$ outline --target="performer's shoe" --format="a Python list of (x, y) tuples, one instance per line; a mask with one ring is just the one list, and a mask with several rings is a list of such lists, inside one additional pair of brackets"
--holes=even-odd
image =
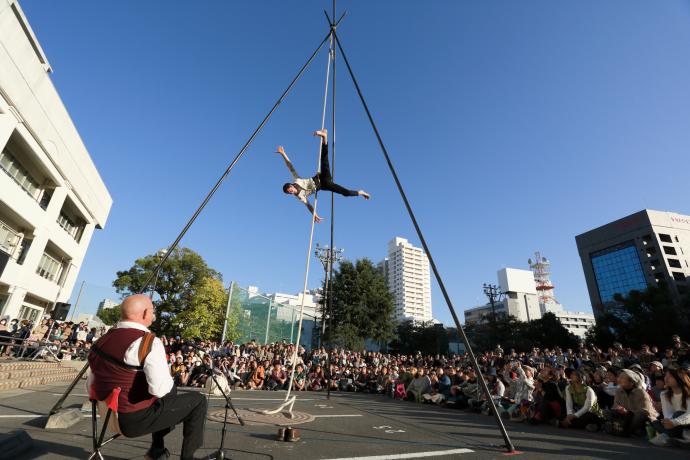
[(169, 459), (171, 455), (167, 448), (163, 448), (161, 449), (151, 449), (146, 453), (144, 458), (147, 460), (165, 460)]

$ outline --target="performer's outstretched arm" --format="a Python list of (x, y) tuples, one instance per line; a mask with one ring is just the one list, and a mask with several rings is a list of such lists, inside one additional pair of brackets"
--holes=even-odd
[(276, 153), (279, 153), (282, 157), (287, 167), (294, 179), (300, 178), (296, 171), (290, 160), (286, 154), (284, 149), (283, 146), (278, 146), (277, 149)]

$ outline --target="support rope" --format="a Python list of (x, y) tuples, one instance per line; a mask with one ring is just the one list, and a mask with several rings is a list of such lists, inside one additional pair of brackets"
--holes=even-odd
[[(318, 190), (314, 193), (314, 200), (310, 231), (310, 235), (306, 260), (304, 279), (298, 324), (298, 329), (291, 361), (292, 365), (287, 391), (284, 402), (277, 408), (273, 410), (262, 411), (266, 414), (275, 414), (287, 408), (286, 412), (292, 417), (292, 409), (296, 400), (296, 396), (291, 396), (291, 392), (294, 380), (295, 371), (297, 366), (298, 352), (300, 344), (303, 320), (303, 316), (310, 269), (310, 265), (315, 225), (315, 218), (317, 214)], [(331, 62), (331, 54), (329, 51), (327, 62), (323, 103), (321, 129), (325, 129), (325, 122), (329, 82)], [(319, 146), (319, 152), (317, 158), (317, 174), (321, 172), (321, 164), (320, 157), (323, 144), (323, 139), (322, 137)], [(333, 46), (333, 37), (331, 33), (331, 46)]]

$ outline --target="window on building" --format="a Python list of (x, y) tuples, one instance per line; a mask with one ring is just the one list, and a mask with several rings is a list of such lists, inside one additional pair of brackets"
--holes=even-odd
[(666, 234), (659, 234), (659, 239), (663, 242), (671, 243), (672, 241), (672, 239), (670, 235)]
[(39, 205), (42, 209), (46, 210), (49, 204), (54, 192), (54, 189), (50, 188), (52, 189), (45, 189), (43, 192), (39, 201)]
[(679, 260), (669, 258), (668, 261), (669, 266), (675, 268), (682, 268), (682, 266)]
[(16, 231), (6, 224), (0, 221), (0, 249), (9, 254), (13, 255), (18, 243), (19, 243), (20, 237)]
[(36, 273), (40, 276), (51, 281), (57, 282), (62, 270), (62, 266), (61, 262), (46, 253), (44, 253), (41, 258), (40, 262), (37, 268)]
[(8, 175), (33, 198), (37, 198), (39, 191), (39, 185), (37, 182), (13, 155), (5, 148), (0, 154), (0, 168)]
[(686, 281), (686, 277), (684, 273), (682, 272), (674, 272), (676, 271), (672, 272), (672, 275), (675, 281), (685, 282)]
[(20, 310), (19, 314), (18, 319), (23, 320), (27, 320), (33, 323), (35, 323), (38, 318), (41, 314), (43, 310), (33, 307), (27, 305), (23, 305)]
[(663, 246), (664, 253), (668, 255), (677, 255), (676, 249), (674, 247), (670, 246)]
[(627, 295), (631, 290), (646, 290), (647, 284), (643, 270), (634, 241), (629, 241), (591, 254), (591, 262), (598, 288), (601, 302), (604, 303), (613, 301), (615, 294)]

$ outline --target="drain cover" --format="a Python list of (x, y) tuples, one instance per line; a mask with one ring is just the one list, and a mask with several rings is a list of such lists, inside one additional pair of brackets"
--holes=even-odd
[[(314, 416), (310, 414), (293, 410), (292, 417), (286, 416), (287, 412), (282, 412), (275, 414), (266, 414), (262, 413), (262, 409), (244, 408), (238, 408), (237, 412), (247, 425), (264, 425), (289, 426), (311, 422), (314, 420)], [(223, 423), (225, 409), (216, 409), (208, 412), (207, 417), (208, 420)], [(233, 424), (239, 424), (232, 411), (228, 412), (228, 423)]]

